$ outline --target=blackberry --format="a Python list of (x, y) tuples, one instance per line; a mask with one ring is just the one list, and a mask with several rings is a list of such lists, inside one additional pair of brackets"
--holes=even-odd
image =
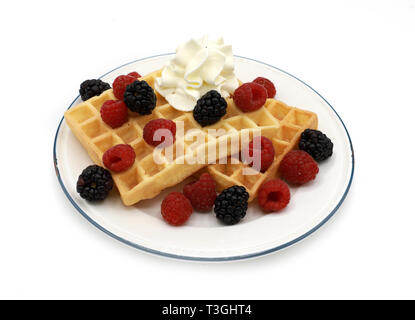
[(228, 225), (232, 225), (238, 223), (246, 214), (248, 206), (248, 201), (249, 195), (245, 188), (241, 186), (233, 186), (226, 189), (219, 194), (216, 199), (215, 202), (214, 212), (216, 213), (216, 217), (224, 223)]
[(124, 95), (124, 101), (127, 106), (131, 111), (136, 112), (142, 115), (147, 115), (151, 114), (156, 105), (156, 96), (153, 88), (149, 86), (147, 82), (143, 81), (136, 80), (127, 86)]
[(332, 155), (333, 151), (333, 144), (329, 138), (324, 134), (320, 131), (311, 129), (307, 129), (301, 134), (301, 138), (299, 144), (299, 149), (304, 151), (308, 153), (317, 161), (322, 161), (328, 158)]
[(211, 90), (204, 95), (198, 100), (193, 112), (194, 119), (203, 127), (209, 125), (213, 124), (217, 122), (226, 114), (227, 104), (226, 100), (220, 95), (220, 93), (214, 90)]
[(109, 171), (97, 165), (91, 165), (85, 168), (79, 177), (77, 183), (77, 191), (80, 195), (83, 198), (90, 201), (104, 200), (107, 196), (109, 192), (113, 187), (113, 180), (111, 175)]
[(85, 101), (91, 98), (92, 97), (100, 95), (102, 93), (112, 87), (109, 84), (98, 79), (93, 79), (91, 80), (85, 80), (80, 86), (79, 92), (83, 101)]

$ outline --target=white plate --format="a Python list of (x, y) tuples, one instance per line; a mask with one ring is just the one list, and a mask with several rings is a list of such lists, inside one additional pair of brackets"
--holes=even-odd
[[(273, 80), (277, 88), (277, 98), (291, 105), (318, 113), (319, 129), (326, 133), (334, 143), (334, 153), (332, 157), (319, 165), (320, 171), (315, 181), (304, 186), (291, 189), (292, 196), (290, 204), (281, 213), (263, 214), (257, 204), (250, 205), (245, 219), (237, 225), (229, 226), (221, 225), (213, 214), (194, 213), (184, 227), (172, 227), (164, 222), (160, 213), (160, 203), (167, 193), (173, 190), (181, 191), (183, 184), (167, 190), (154, 199), (143, 201), (133, 207), (126, 207), (122, 204), (117, 192), (113, 192), (105, 201), (99, 204), (93, 204), (81, 199), (76, 190), (76, 181), (82, 170), (92, 162), (80, 144), (62, 119), (57, 130), (54, 146), (54, 159), (57, 176), (63, 190), (74, 207), (91, 223), (114, 238), (139, 249), (164, 256), (190, 260), (213, 261), (244, 259), (264, 255), (288, 246), (306, 237), (327, 221), (337, 210), (345, 198), (350, 187), (353, 175), (354, 161), (352, 143), (343, 122), (329, 103), (308, 85), (291, 75), (277, 68), (248, 58), (235, 57), (235, 68), (237, 77), (245, 82), (251, 81), (259, 75)], [(111, 84), (118, 75), (135, 71), (146, 74), (162, 67), (173, 55), (167, 54), (135, 61), (115, 69), (104, 75), (101, 79)], [(70, 107), (82, 102), (78, 95)]]

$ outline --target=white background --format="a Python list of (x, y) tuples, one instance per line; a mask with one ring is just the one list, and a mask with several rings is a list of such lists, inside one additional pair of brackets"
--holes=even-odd
[[(415, 242), (414, 167), (415, 49), (415, 0), (389, 1), (228, 1), (119, 1), (35, 1), (4, 2), (0, 5), (1, 55), (0, 63), (1, 103), (1, 142), (0, 298), (52, 298), (203, 299), (415, 298)], [(311, 85), (333, 105), (348, 127), (355, 148), (356, 162), (355, 178), (347, 199), (333, 218), (314, 234), (294, 246), (259, 259), (229, 263), (194, 263), (167, 259), (143, 253), (114, 240), (91, 225), (72, 207), (60, 188), (53, 169), (52, 148), (55, 132), (63, 113), (76, 96), (80, 83), (87, 78), (95, 78), (120, 65), (139, 58), (174, 51), (179, 43), (204, 34), (214, 36), (223, 35), (226, 42), (232, 43), (234, 53), (269, 63), (289, 72)]]

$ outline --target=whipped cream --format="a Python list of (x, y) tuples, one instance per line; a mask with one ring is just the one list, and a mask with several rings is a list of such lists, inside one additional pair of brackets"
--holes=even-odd
[(210, 40), (205, 36), (198, 40), (192, 39), (177, 48), (175, 57), (165, 66), (161, 73), (161, 77), (155, 79), (155, 88), (175, 109), (183, 111), (192, 111), (196, 104), (197, 100), (210, 90), (216, 90), (226, 99), (240, 85), (234, 73), (234, 59), (231, 45), (225, 45), (222, 37), (216, 40)]

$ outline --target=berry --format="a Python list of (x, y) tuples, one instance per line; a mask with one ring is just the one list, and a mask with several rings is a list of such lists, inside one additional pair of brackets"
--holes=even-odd
[(94, 79), (90, 80), (85, 80), (80, 86), (79, 92), (83, 101), (85, 101), (95, 96), (98, 96), (105, 91), (111, 88), (109, 84), (98, 79)]
[(196, 105), (193, 111), (193, 116), (196, 121), (203, 127), (204, 126), (211, 125), (217, 122), (226, 114), (227, 104), (226, 100), (220, 95), (221, 94), (213, 89), (205, 94), (198, 100)]
[(329, 138), (324, 134), (320, 131), (311, 129), (306, 129), (301, 135), (299, 145), (299, 149), (305, 151), (313, 157), (317, 161), (322, 161), (332, 156), (333, 150), (333, 144)]
[(280, 163), (279, 172), (280, 170), (281, 177), (290, 183), (300, 185), (315, 179), (315, 178), (319, 171), (318, 165), (314, 159), (310, 155), (304, 151), (300, 150), (294, 150), (287, 153)]
[(283, 181), (279, 179), (271, 180), (264, 183), (260, 188), (258, 194), (258, 201), (261, 208), (266, 212), (273, 212), (278, 211), (286, 207), (290, 200), (290, 191), (287, 184)]
[(136, 78), (132, 76), (128, 75), (119, 75), (114, 81), (112, 86), (113, 88), (113, 92), (116, 98), (120, 100), (123, 100), (124, 94), (127, 86), (136, 80)]
[(106, 100), (100, 110), (101, 117), (104, 122), (112, 128), (116, 128), (122, 126), (128, 119), (128, 110), (123, 101), (117, 100)]
[(257, 77), (253, 82), (261, 85), (264, 86), (267, 92), (267, 97), (270, 98), (274, 98), (276, 94), (276, 89), (274, 85), (271, 81), (266, 78), (262, 77)]
[(111, 175), (109, 171), (97, 165), (91, 165), (83, 170), (77, 181), (77, 191), (83, 199), (91, 201), (104, 200), (113, 187), (113, 180)]
[(120, 144), (112, 147), (105, 152), (103, 156), (102, 160), (106, 168), (110, 169), (112, 171), (116, 172), (120, 172), (126, 170), (132, 166), (135, 160), (136, 156), (134, 149), (130, 145), (126, 144)]
[(138, 73), (136, 72), (133, 72), (129, 73), (126, 75), (134, 77), (136, 79), (141, 77), (142, 76)]
[(211, 210), (215, 202), (217, 196), (215, 182), (209, 174), (210, 173), (203, 173), (200, 177), (198, 181), (185, 185), (183, 191), (184, 195), (189, 199), (194, 209), (200, 212), (207, 212)]
[(172, 192), (166, 196), (162, 202), (161, 207), (161, 213), (165, 221), (171, 225), (178, 226), (182, 225), (188, 220), (191, 215), (193, 211), (192, 206), (189, 199), (185, 197), (182, 193), (178, 192)]
[[(155, 119), (148, 122), (145, 126), (143, 130), (143, 138), (149, 145), (156, 146), (165, 141), (166, 137), (168, 138), (166, 142), (166, 146), (173, 144), (175, 140), (176, 130), (176, 125), (174, 121), (166, 119)], [(154, 135), (158, 129), (166, 129), (170, 131), (172, 139), (164, 133), (160, 132), (160, 140), (155, 140)]]
[(224, 223), (230, 225), (238, 223), (245, 216), (248, 207), (248, 203), (249, 195), (245, 188), (241, 186), (233, 186), (226, 189), (219, 194), (216, 199), (215, 202), (214, 212), (216, 213), (216, 217)]
[(151, 87), (144, 81), (135, 80), (135, 81), (128, 85), (127, 86), (124, 95), (124, 101), (127, 106), (131, 111), (136, 112), (142, 115), (146, 115), (151, 114), (156, 105), (156, 96), (152, 87)]
[[(270, 139), (263, 136), (255, 136), (249, 144), (247, 148), (243, 150), (242, 158), (243, 160), (250, 159), (246, 163), (250, 165), (250, 166), (254, 166), (257, 162), (255, 156), (259, 155), (260, 164), (260, 168), (253, 167), (259, 171), (264, 172), (270, 167), (274, 160), (275, 152), (273, 145)], [(259, 149), (255, 150), (255, 147), (259, 147)]]
[(265, 104), (267, 97), (267, 91), (264, 86), (256, 83), (245, 83), (235, 90), (233, 98), (235, 103), (238, 107), (240, 109), (244, 112), (249, 112), (257, 110)]

